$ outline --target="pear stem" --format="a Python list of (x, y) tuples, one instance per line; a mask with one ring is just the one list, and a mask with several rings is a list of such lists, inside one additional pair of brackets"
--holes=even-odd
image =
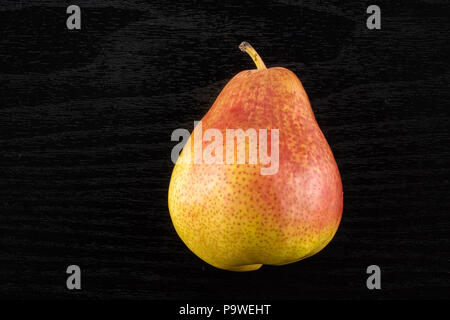
[(252, 59), (256, 65), (257, 69), (259, 70), (263, 70), (267, 69), (263, 61), (259, 55), (256, 51), (249, 43), (244, 41), (239, 45), (239, 49), (242, 51), (247, 53)]

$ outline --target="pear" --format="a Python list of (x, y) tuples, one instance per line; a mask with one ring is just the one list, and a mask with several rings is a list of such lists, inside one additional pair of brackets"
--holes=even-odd
[[(318, 253), (331, 241), (337, 231), (343, 211), (343, 194), (340, 174), (332, 152), (317, 123), (308, 98), (300, 80), (290, 70), (280, 67), (267, 68), (257, 52), (248, 43), (244, 42), (238, 47), (250, 55), (258, 69), (241, 71), (229, 81), (203, 119), (190, 136), (175, 165), (170, 182), (168, 200), (170, 215), (176, 232), (191, 251), (207, 263), (217, 268), (234, 271), (250, 271), (259, 269), (263, 264), (279, 266), (295, 262)], [(225, 140), (218, 137), (198, 141), (207, 129), (214, 129), (216, 134), (226, 135), (228, 129), (257, 130), (278, 130), (279, 136), (278, 141), (267, 138), (268, 149), (273, 152), (278, 151), (277, 170), (275, 174), (262, 174), (261, 169), (268, 164), (261, 161), (240, 163), (236, 161), (238, 145), (234, 150), (232, 162), (220, 161), (225, 158)], [(223, 148), (216, 148), (215, 155), (219, 161), (214, 162), (196, 161), (196, 140), (203, 149), (215, 144)], [(249, 138), (244, 143), (246, 154), (250, 152)], [(258, 145), (265, 141), (259, 136)]]

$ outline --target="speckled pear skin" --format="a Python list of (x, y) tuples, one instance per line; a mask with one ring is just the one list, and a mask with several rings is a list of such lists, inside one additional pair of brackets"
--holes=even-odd
[[(263, 70), (249, 70), (240, 72), (227, 84), (202, 120), (203, 133), (207, 128), (216, 128), (222, 131), (225, 145), (225, 129), (279, 129), (279, 169), (276, 175), (260, 175), (260, 164), (206, 164), (182, 163), (182, 159), (190, 153), (193, 158), (193, 149), (189, 140), (182, 152), (172, 173), (168, 198), (170, 215), (177, 233), (190, 250), (206, 262), (220, 269), (236, 271), (250, 271), (259, 269), (263, 265), (284, 265), (312, 256), (324, 248), (331, 240), (338, 229), (343, 209), (343, 194), (340, 174), (331, 150), (315, 119), (308, 97), (301, 83), (294, 73), (284, 68), (276, 67)], [(197, 126), (189, 139), (194, 139)], [(203, 149), (210, 143), (203, 141)]]

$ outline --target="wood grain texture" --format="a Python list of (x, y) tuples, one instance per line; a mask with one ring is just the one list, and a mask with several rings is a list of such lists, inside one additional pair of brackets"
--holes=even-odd
[[(76, 1), (82, 9), (82, 31), (68, 31), (65, 26), (65, 4), (51, 0), (19, 2), (2, 0), (0, 8), (0, 297), (39, 298), (216, 299), (232, 298), (277, 299), (446, 298), (450, 291), (450, 246), (448, 208), (449, 172), (449, 70), (445, 62), (450, 50), (447, 1), (376, 1), (382, 10), (382, 30), (366, 30), (366, 1), (351, 4), (334, 1), (272, 1), (261, 7), (249, 1), (177, 3), (158, 1)], [(215, 269), (199, 260), (184, 246), (172, 227), (167, 206), (167, 190), (173, 165), (170, 159), (172, 130), (182, 127), (192, 129), (194, 120), (200, 120), (228, 80), (241, 70), (253, 68), (251, 60), (236, 48), (245, 39), (256, 48), (268, 66), (284, 66), (298, 75), (309, 95), (318, 122), (334, 152), (344, 183), (344, 217), (335, 239), (319, 255), (285, 267), (264, 266), (258, 273), (232, 273)], [(65, 287), (67, 265), (78, 264), (83, 270), (82, 291), (70, 292)], [(382, 291), (375, 292), (365, 289), (367, 265), (378, 264), (382, 270)]]

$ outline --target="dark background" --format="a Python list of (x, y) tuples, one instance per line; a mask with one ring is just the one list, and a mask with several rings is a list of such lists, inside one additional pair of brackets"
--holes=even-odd
[[(124, 1), (22, 1), (2, 0), (0, 7), (0, 296), (4, 298), (129, 298), (158, 299), (321, 299), (448, 298), (450, 291), (450, 246), (448, 208), (449, 172), (449, 71), (444, 60), (450, 55), (448, 1), (364, 1), (349, 3), (334, 1), (276, 1), (258, 5), (249, 1), (220, 2)], [(320, 253), (301, 262), (281, 267), (265, 266), (257, 272), (237, 273), (218, 270), (201, 261), (185, 247), (173, 229), (167, 206), (167, 192), (173, 165), (170, 159), (172, 130), (182, 127), (192, 130), (194, 121), (202, 118), (226, 83), (239, 71), (254, 68), (253, 61), (236, 47), (245, 39), (256, 48), (268, 66), (284, 66), (297, 74), (309, 95), (317, 120), (334, 152), (344, 182), (344, 217), (334, 240)], [(77, 3), (82, 9), (82, 30), (66, 30), (66, 6)], [(66, 268), (73, 263), (82, 268), (82, 291), (66, 290)], [(366, 287), (366, 268), (373, 263), (382, 269), (382, 291), (369, 291)], [(381, 6), (382, 30), (366, 29), (366, 9), (371, 3)]]

